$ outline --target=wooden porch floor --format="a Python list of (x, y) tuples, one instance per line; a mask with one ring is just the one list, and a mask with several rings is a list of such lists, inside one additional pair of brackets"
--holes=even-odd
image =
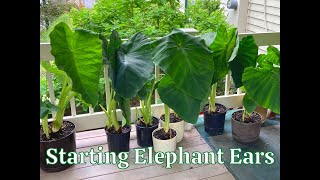
[[(75, 165), (63, 171), (55, 173), (46, 173), (40, 169), (40, 179), (47, 180), (55, 179), (56, 180), (90, 179), (99, 180), (106, 179), (110, 180), (115, 179), (119, 180), (126, 179), (134, 180), (139, 179), (167, 179), (165, 180), (174, 179), (194, 179), (217, 180), (231, 180), (235, 179), (224, 165), (217, 164), (201, 165), (173, 164), (171, 169), (164, 168), (163, 165), (150, 164), (144, 165), (139, 165), (133, 164), (134, 157), (133, 148), (139, 147), (136, 140), (136, 129), (133, 124), (130, 136), (130, 153), (128, 161), (130, 164), (128, 168), (123, 170), (119, 169), (116, 165), (94, 165), (90, 164), (89, 157), (86, 157), (86, 165)], [(99, 145), (103, 145), (103, 152), (108, 151), (106, 135), (103, 129), (95, 130), (77, 133), (76, 136), (77, 152), (88, 151), (93, 147), (96, 152)], [(200, 152), (211, 151), (211, 149), (195, 128), (193, 127), (191, 131), (185, 131), (183, 140), (177, 144), (177, 147), (182, 146), (185, 151), (191, 152), (196, 151)]]

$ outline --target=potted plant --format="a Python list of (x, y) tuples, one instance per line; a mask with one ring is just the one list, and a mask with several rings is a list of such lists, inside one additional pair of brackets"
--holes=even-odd
[(248, 49), (247, 47), (254, 46), (255, 43), (253, 38), (250, 36), (242, 40), (239, 45), (237, 56), (234, 60), (234, 65), (238, 63), (243, 63), (242, 60), (247, 60), (252, 65), (242, 66), (242, 69), (238, 68), (239, 72), (244, 72), (242, 73), (234, 74), (238, 85), (243, 85), (246, 93), (243, 99), (243, 110), (237, 111), (232, 114), (232, 130), (233, 138), (243, 143), (251, 143), (256, 141), (259, 137), (262, 120), (262, 115), (255, 111), (258, 106), (271, 110), (277, 113), (280, 113), (280, 54), (279, 50), (271, 46), (267, 48), (268, 54), (261, 54), (255, 58), (248, 56)]
[[(157, 129), (153, 131), (153, 139), (154, 149), (156, 152), (175, 151), (177, 140), (177, 136), (179, 130), (169, 126), (169, 123), (177, 121), (176, 117), (178, 116), (185, 121), (193, 124), (197, 122), (201, 103), (203, 100), (208, 98), (208, 90), (210, 86), (210, 82), (213, 72), (213, 63), (209, 61), (212, 59), (212, 53), (206, 46), (204, 40), (198, 37), (193, 36), (176, 29), (174, 29), (170, 34), (152, 42), (153, 52), (153, 61), (165, 74), (161, 79), (157, 86), (158, 92), (162, 102), (164, 103), (164, 113), (165, 111), (163, 127)], [(177, 116), (170, 115), (170, 107), (177, 115)], [(182, 133), (184, 130), (184, 126), (182, 126)]]
[[(62, 85), (61, 93), (57, 107), (59, 108), (52, 122), (48, 123), (45, 117), (43, 123), (40, 127), (40, 167), (44, 170), (51, 172), (61, 171), (71, 166), (70, 164), (61, 163), (59, 159), (56, 164), (47, 164), (46, 161), (47, 156), (46, 153), (49, 148), (58, 148), (58, 153), (62, 147), (66, 153), (76, 151), (75, 133), (76, 127), (72, 122), (63, 120), (65, 108), (72, 97), (77, 95), (87, 103), (96, 106), (98, 99), (98, 95), (99, 73), (102, 66), (101, 60), (102, 58), (101, 43), (98, 34), (79, 29), (72, 31), (68, 26), (68, 25), (62, 22), (56, 25), (54, 29), (50, 34), (51, 46), (51, 53), (54, 57), (56, 66), (46, 62), (42, 62), (41, 65), (48, 71), (54, 74)], [(44, 132), (45, 136), (41, 133)]]
[[(137, 142), (140, 147), (148, 147), (153, 146), (152, 136), (152, 132), (157, 128), (158, 128), (159, 123), (159, 119), (157, 117), (153, 116), (153, 112), (151, 110), (151, 105), (152, 95), (156, 86), (157, 82), (156, 84), (155, 78), (151, 78), (138, 93), (139, 100), (140, 98), (141, 100), (141, 105), (140, 114), (137, 109), (136, 112), (136, 119), (135, 123), (136, 129)], [(141, 116), (138, 115), (141, 114)]]
[[(103, 51), (103, 61), (105, 65), (108, 65), (109, 74), (108, 74), (110, 81), (110, 92), (110, 98), (106, 109), (100, 105), (100, 106), (107, 116), (105, 131), (106, 131), (109, 151), (118, 153), (121, 152), (129, 152), (129, 144), (131, 128), (131, 121), (130, 98), (137, 96), (138, 91), (140, 91), (144, 85), (149, 79), (153, 71), (154, 67), (152, 60), (151, 47), (148, 39), (141, 33), (136, 33), (127, 43), (122, 43), (117, 31), (113, 31), (109, 38), (109, 44), (105, 37), (101, 35)], [(125, 120), (125, 124), (118, 120), (116, 112), (117, 106), (118, 105), (122, 111), (122, 114)]]
[[(174, 111), (170, 111), (170, 107), (169, 110), (169, 127), (177, 131), (177, 143), (181, 142), (183, 138), (184, 134), (185, 126), (185, 121), (180, 117)], [(160, 123), (163, 128), (165, 125), (165, 114), (162, 114), (160, 117)]]
[(214, 72), (212, 77), (210, 81), (211, 83), (211, 88), (209, 97), (209, 103), (204, 106), (203, 111), (204, 123), (205, 131), (210, 135), (215, 135), (222, 134), (224, 130), (225, 116), (228, 109), (223, 104), (215, 103), (216, 94), (217, 82), (225, 77), (228, 73), (229, 69), (228, 62), (236, 45), (237, 33), (236, 28), (231, 28), (227, 30), (225, 26), (219, 26), (216, 33), (211, 32), (204, 35), (201, 37), (205, 40), (208, 47), (213, 53), (213, 58), (210, 60), (213, 61), (214, 67)]

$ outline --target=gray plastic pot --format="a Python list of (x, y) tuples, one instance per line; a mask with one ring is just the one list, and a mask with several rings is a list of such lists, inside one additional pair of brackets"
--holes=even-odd
[(254, 123), (244, 123), (236, 120), (232, 117), (231, 119), (232, 123), (232, 134), (233, 138), (240, 142), (245, 144), (250, 143), (252, 143), (258, 140), (259, 138), (262, 121), (261, 115), (258, 113), (257, 113), (260, 117), (260, 121), (258, 121)]

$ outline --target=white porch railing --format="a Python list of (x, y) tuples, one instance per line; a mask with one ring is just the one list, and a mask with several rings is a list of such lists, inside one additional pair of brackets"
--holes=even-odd
[[(77, 132), (100, 128), (105, 127), (106, 123), (106, 115), (102, 112), (94, 112), (93, 108), (89, 107), (89, 113), (77, 115), (76, 112), (76, 107), (74, 97), (70, 101), (71, 112), (71, 116), (65, 116), (64, 119), (71, 121), (75, 124), (77, 128)], [(228, 108), (232, 108), (242, 106), (242, 99), (244, 95), (239, 88), (237, 91), (237, 94), (230, 95), (229, 92), (231, 83), (230, 80), (230, 74), (226, 75), (224, 96), (216, 96), (216, 102), (223, 104)], [(258, 46), (280, 45), (280, 32), (268, 32), (264, 33), (243, 33), (239, 34), (240, 39), (248, 35), (253, 35), (254, 38)], [(50, 54), (51, 48), (50, 43), (40, 43), (40, 61), (54, 61), (54, 57)], [(54, 94), (53, 85), (52, 75), (49, 71), (46, 74), (48, 85), (50, 100), (53, 104), (55, 102), (55, 98)], [(154, 112), (154, 116), (158, 117), (165, 112), (164, 111), (163, 104), (153, 104), (152, 108)], [(134, 122), (136, 115), (135, 107), (131, 107), (131, 121)], [(106, 101), (109, 97), (110, 88), (107, 82), (105, 87), (106, 95)], [(155, 67), (155, 76), (158, 81), (160, 73), (159, 67)], [(122, 119), (121, 111), (119, 108), (117, 111), (117, 115), (119, 119)], [(107, 78), (108, 71), (105, 66), (104, 73), (104, 77)], [(155, 103), (160, 98), (156, 91), (155, 96)], [(138, 109), (141, 107), (137, 107)]]

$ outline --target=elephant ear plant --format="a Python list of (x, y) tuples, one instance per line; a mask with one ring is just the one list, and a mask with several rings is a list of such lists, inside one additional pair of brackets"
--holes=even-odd
[(41, 98), (40, 101), (40, 117), (42, 124), (41, 123), (43, 131), (43, 132), (47, 139), (50, 139), (48, 124), (48, 117), (49, 113), (53, 112), (54, 111), (59, 111), (59, 107), (51, 103), (49, 100), (41, 101)]
[(140, 107), (141, 107), (138, 111), (136, 108), (136, 119), (135, 123), (136, 127), (137, 142), (140, 147), (148, 147), (153, 146), (152, 135), (153, 130), (154, 130), (158, 127), (159, 123), (159, 119), (157, 117), (153, 116), (153, 112), (151, 108), (152, 96), (154, 91), (157, 87), (158, 83), (156, 81), (154, 77), (154, 75), (152, 75), (149, 80), (137, 94), (137, 98), (140, 99)]
[(52, 121), (48, 125), (46, 120), (42, 122), (43, 124), (40, 130), (45, 132), (46, 136), (40, 136), (40, 166), (45, 170), (53, 172), (65, 169), (72, 165), (66, 164), (61, 164), (60, 161), (53, 165), (46, 163), (46, 151), (50, 148), (63, 148), (66, 153), (75, 152), (76, 148), (75, 139), (75, 126), (72, 122), (63, 120), (65, 108), (73, 96), (77, 95), (87, 103), (93, 106), (96, 106), (98, 101), (98, 89), (100, 73), (102, 69), (102, 58), (101, 41), (98, 34), (89, 31), (78, 29), (72, 31), (68, 26), (68, 25), (62, 22), (56, 25), (54, 29), (50, 34), (51, 46), (51, 53), (55, 59), (55, 65), (47, 62), (42, 62), (41, 65), (48, 71), (52, 73), (59, 80), (62, 85), (61, 95), (58, 97), (59, 101), (57, 106), (59, 109)]
[[(259, 137), (262, 120), (262, 115), (257, 111), (257, 107), (261, 107), (272, 110), (273, 112), (280, 113), (280, 51), (276, 48), (270, 45), (267, 49), (267, 54), (261, 54), (252, 59), (250, 65), (240, 67), (232, 67), (238, 69), (239, 73), (235, 73), (234, 76), (237, 77), (235, 81), (237, 87), (243, 86), (246, 92), (246, 93), (243, 99), (243, 110), (232, 113), (232, 125), (233, 137), (240, 142), (248, 143), (256, 141)], [(249, 56), (243, 54), (249, 53), (243, 48), (245, 44), (254, 44), (248, 41), (242, 43), (242, 48), (240, 41), (238, 52), (233, 65), (240, 63), (245, 64), (244, 62), (249, 62)]]
[(160, 81), (157, 88), (161, 100), (164, 104), (164, 112), (165, 112), (163, 128), (156, 129), (153, 134), (154, 151), (174, 151), (176, 147), (177, 129), (170, 128), (168, 123), (176, 121), (176, 116), (174, 114), (170, 114), (169, 108), (173, 109), (178, 116), (185, 121), (193, 124), (197, 122), (201, 103), (203, 99), (207, 99), (214, 68), (212, 61), (212, 53), (206, 46), (204, 40), (175, 29), (170, 34), (152, 42), (153, 50), (153, 62), (162, 69), (165, 74)]
[[(130, 125), (131, 121), (130, 99), (136, 96), (137, 94), (148, 80), (152, 73), (154, 68), (152, 61), (151, 47), (149, 41), (142, 33), (138, 33), (125, 43), (122, 42), (117, 32), (113, 31), (109, 38), (109, 42), (105, 37), (101, 36), (100, 37), (103, 43), (102, 50), (103, 48), (103, 61), (105, 65), (108, 65), (110, 84), (110, 99), (108, 103), (107, 109), (100, 105), (107, 116), (106, 127), (105, 129), (108, 137), (108, 141), (109, 151), (118, 152), (129, 152), (129, 143), (131, 127)], [(117, 104), (121, 110), (126, 122), (124, 126), (120, 125), (116, 113)]]
[(229, 70), (228, 62), (231, 56), (236, 45), (237, 35), (237, 29), (235, 28), (226, 29), (226, 26), (219, 26), (216, 32), (210, 32), (201, 36), (205, 41), (207, 46), (213, 53), (213, 58), (209, 61), (214, 64), (214, 72), (212, 77), (210, 80), (210, 84), (211, 86), (209, 104), (205, 105), (203, 109), (204, 113), (204, 122), (205, 130), (209, 135), (213, 135), (222, 134), (224, 129), (225, 115), (228, 109), (223, 105), (215, 102), (216, 96), (217, 82), (224, 78), (228, 74)]

